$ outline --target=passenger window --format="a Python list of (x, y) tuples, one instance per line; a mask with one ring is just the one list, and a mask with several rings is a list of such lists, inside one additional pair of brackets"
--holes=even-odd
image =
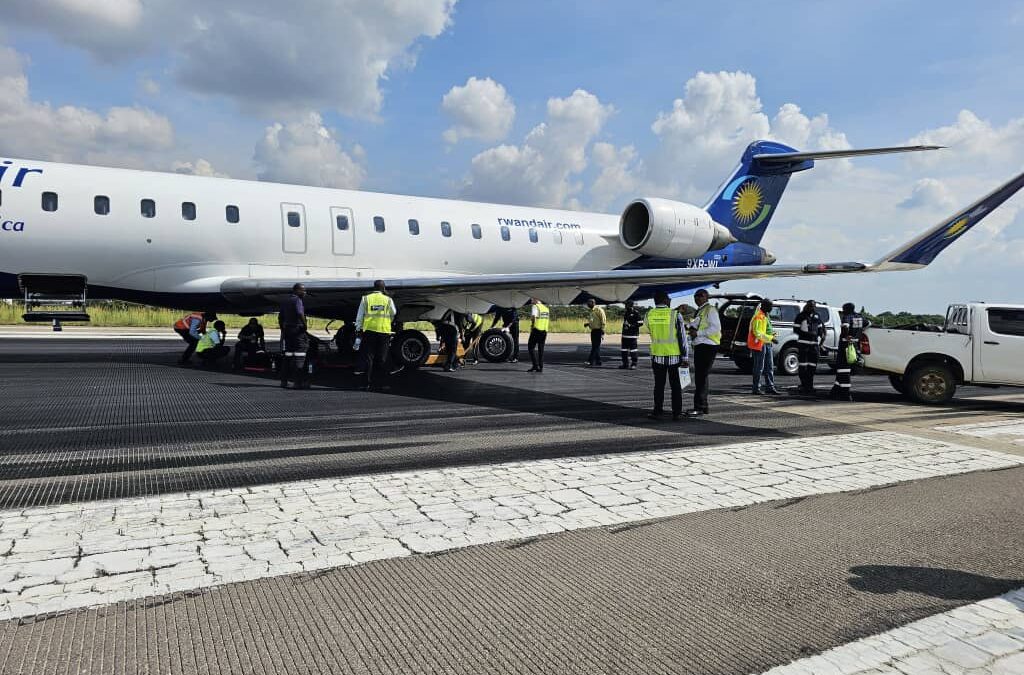
[(420, 229), (419, 225), (418, 220), (414, 219), (408, 219), (408, 225), (410, 234), (415, 236), (420, 234)]
[(343, 214), (336, 215), (336, 226), (339, 231), (346, 231), (350, 229), (350, 224), (348, 216)]
[(294, 211), (288, 211), (286, 217), (288, 226), (290, 227), (297, 228), (301, 227), (301, 218), (299, 213)]
[(500, 227), (501, 239), (504, 241), (510, 241), (510, 231), (508, 226), (503, 225)]
[(992, 332), (1003, 335), (1016, 336), (1020, 336), (1024, 337), (1024, 310), (1003, 308), (991, 308), (987, 309), (989, 325)]
[(108, 215), (110, 212), (110, 201), (108, 196), (94, 196), (94, 212), (98, 215)]
[(450, 223), (442, 220), (441, 225), (441, 231), (443, 237), (452, 237), (452, 229)]
[(792, 323), (795, 319), (799, 311), (796, 306), (787, 305), (777, 306), (774, 306), (769, 314), (770, 319), (777, 322), (784, 323)]
[(188, 202), (183, 202), (181, 206), (182, 218), (187, 221), (194, 221), (196, 218), (196, 207), (194, 203)]
[(140, 203), (141, 215), (147, 218), (151, 218), (155, 217), (156, 210), (155, 207), (155, 201), (151, 199), (143, 199)]
[(821, 321), (826, 327), (830, 327), (830, 311), (826, 308), (817, 308), (816, 311)]
[(554, 240), (556, 244), (563, 244), (563, 236), (561, 230), (555, 230), (553, 233)]
[(58, 195), (54, 192), (43, 192), (41, 198), (41, 204), (42, 210), (49, 212), (55, 212), (58, 207)]
[(225, 214), (227, 222), (234, 224), (240, 222), (240, 214), (239, 207), (235, 205), (228, 205), (225, 210)]
[(471, 225), (472, 237), (475, 239), (482, 239), (482, 230), (480, 225), (475, 223)]
[(385, 232), (385, 222), (383, 218), (384, 217), (376, 216), (373, 219), (374, 229), (376, 232), (381, 233)]
[(536, 229), (531, 228), (528, 230), (529, 240), (533, 243), (538, 243), (538, 234)]
[(584, 243), (583, 233), (580, 231), (576, 231), (574, 234), (575, 240), (577, 245), (583, 245)]

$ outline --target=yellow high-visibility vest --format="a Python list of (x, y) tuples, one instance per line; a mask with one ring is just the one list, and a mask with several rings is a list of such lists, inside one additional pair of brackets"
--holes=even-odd
[(390, 298), (382, 292), (372, 292), (364, 297), (366, 308), (363, 317), (362, 330), (386, 334), (391, 332), (391, 327)]
[(211, 330), (203, 335), (198, 342), (196, 346), (196, 352), (201, 353), (215, 346), (213, 336), (217, 335), (219, 339), (219, 333), (215, 330)]
[[(708, 329), (709, 325), (708, 315), (713, 308), (710, 303), (704, 303), (706, 304), (697, 311), (698, 323), (698, 331), (705, 331)], [(711, 333), (706, 335), (715, 345), (719, 345), (721, 341), (721, 332)]]
[(652, 356), (664, 357), (669, 356), (681, 356), (677, 323), (678, 311), (667, 307), (656, 307), (648, 312), (646, 320), (651, 338), (650, 352)]
[(537, 316), (532, 319), (532, 328), (541, 331), (547, 331), (549, 327), (550, 317), (550, 311), (547, 306), (538, 302), (535, 306), (537, 309)]
[(471, 330), (475, 330), (483, 325), (483, 318), (478, 314), (474, 313), (470, 314), (470, 318)]

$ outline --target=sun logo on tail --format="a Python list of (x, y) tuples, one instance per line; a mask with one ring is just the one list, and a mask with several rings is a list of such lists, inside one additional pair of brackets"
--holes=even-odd
[(955, 222), (946, 230), (943, 239), (952, 239), (963, 233), (967, 229), (970, 220), (970, 216), (964, 216)]
[(735, 194), (732, 205), (732, 211), (734, 220), (737, 224), (746, 225), (750, 223), (757, 215), (764, 200), (762, 192), (757, 181), (751, 181), (742, 185)]

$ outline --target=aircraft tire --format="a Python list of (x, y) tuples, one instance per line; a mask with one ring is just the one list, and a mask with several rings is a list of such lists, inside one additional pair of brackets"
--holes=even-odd
[(480, 339), (479, 348), (479, 353), (482, 358), (491, 363), (499, 363), (507, 361), (513, 347), (513, 344), (510, 336), (502, 330), (498, 328), (492, 328), (483, 332)]
[(431, 344), (426, 335), (420, 331), (412, 329), (407, 329), (398, 332), (392, 340), (391, 347), (391, 356), (394, 362), (400, 363), (409, 368), (418, 368), (425, 364), (431, 353)]

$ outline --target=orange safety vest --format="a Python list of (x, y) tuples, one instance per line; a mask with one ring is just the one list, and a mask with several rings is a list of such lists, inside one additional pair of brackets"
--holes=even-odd
[(767, 338), (770, 325), (770, 320), (766, 315), (759, 307), (750, 321), (747, 342), (748, 348), (754, 351), (762, 351), (765, 341), (761, 340), (759, 335), (763, 335)]
[(190, 330), (190, 324), (193, 319), (199, 319), (201, 323), (199, 328), (199, 332), (205, 332), (206, 326), (206, 321), (203, 321), (204, 313), (194, 312), (177, 320), (174, 325), (174, 330), (184, 330), (186, 331)]

